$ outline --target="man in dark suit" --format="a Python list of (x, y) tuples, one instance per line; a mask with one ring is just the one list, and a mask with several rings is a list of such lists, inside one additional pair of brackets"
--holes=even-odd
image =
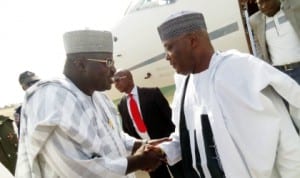
[[(138, 138), (147, 140), (152, 139), (167, 137), (174, 131), (175, 127), (171, 120), (171, 110), (167, 101), (161, 92), (158, 88), (141, 88), (135, 85), (133, 79), (131, 72), (128, 70), (120, 70), (114, 74), (115, 83), (115, 87), (121, 92), (126, 94), (122, 98), (118, 105), (118, 109), (121, 115), (122, 119), (123, 130), (130, 135)], [(151, 178), (167, 178), (171, 177), (169, 173), (167, 165), (163, 165), (154, 171), (149, 173)], [(169, 167), (174, 177), (181, 177), (181, 162)], [(136, 107), (135, 111), (133, 107)]]

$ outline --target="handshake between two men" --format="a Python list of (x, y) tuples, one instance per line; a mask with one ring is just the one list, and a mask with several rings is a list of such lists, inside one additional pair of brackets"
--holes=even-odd
[(166, 141), (171, 141), (171, 139), (169, 138), (163, 138), (159, 139), (154, 139), (150, 140), (145, 143), (142, 141), (136, 141), (131, 156), (127, 157), (128, 163), (127, 169), (126, 173), (130, 173), (139, 170), (143, 170), (149, 172), (153, 171), (157, 168), (162, 164), (166, 164), (166, 156), (164, 152), (158, 147), (155, 146), (159, 144)]

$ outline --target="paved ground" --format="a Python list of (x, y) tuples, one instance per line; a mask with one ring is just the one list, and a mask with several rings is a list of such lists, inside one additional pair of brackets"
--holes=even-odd
[[(13, 177), (7, 169), (1, 164), (0, 165), (0, 178), (13, 178)], [(136, 174), (137, 178), (149, 178), (148, 174), (144, 172), (138, 171)]]
[(0, 178), (13, 178), (13, 177), (7, 169), (0, 163)]

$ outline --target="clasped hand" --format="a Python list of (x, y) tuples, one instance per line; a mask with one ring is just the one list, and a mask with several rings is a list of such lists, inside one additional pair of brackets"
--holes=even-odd
[(149, 140), (147, 144), (144, 144), (133, 154), (138, 156), (138, 155), (142, 157), (142, 170), (150, 172), (153, 171), (161, 165), (166, 163), (166, 156), (164, 152), (158, 147), (155, 146), (165, 141), (169, 141), (172, 139), (166, 138), (161, 138), (163, 139), (159, 139)]

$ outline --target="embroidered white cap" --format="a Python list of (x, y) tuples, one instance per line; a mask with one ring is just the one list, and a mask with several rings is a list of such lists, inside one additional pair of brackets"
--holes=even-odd
[(77, 31), (74, 31), (66, 32), (63, 36), (64, 45), (66, 53), (66, 54), (83, 53), (87, 53), (108, 52), (113, 52), (113, 43), (112, 36), (111, 32), (106, 31), (86, 30), (81, 30)]
[(205, 20), (202, 13), (190, 11), (182, 11), (171, 15), (157, 28), (158, 30), (159, 35), (162, 41), (168, 40), (181, 35), (195, 31), (201, 29), (205, 29), (206, 31), (206, 25)]

